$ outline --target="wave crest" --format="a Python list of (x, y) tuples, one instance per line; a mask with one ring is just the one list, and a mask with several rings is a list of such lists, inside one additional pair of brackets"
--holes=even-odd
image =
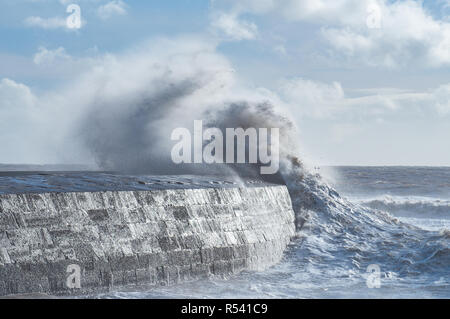
[(374, 209), (383, 210), (398, 216), (407, 217), (429, 218), (450, 219), (450, 200), (445, 200), (429, 198), (422, 198), (424, 199), (417, 198), (399, 197), (399, 198), (388, 196), (386, 196), (381, 198), (369, 199), (359, 201), (360, 204)]

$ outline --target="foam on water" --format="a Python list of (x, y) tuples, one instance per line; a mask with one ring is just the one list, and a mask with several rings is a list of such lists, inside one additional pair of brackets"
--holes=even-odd
[(369, 207), (380, 210), (388, 211), (396, 216), (408, 217), (427, 218), (445, 219), (450, 217), (450, 200), (421, 197), (412, 197), (390, 196), (381, 197), (362, 199), (358, 200), (359, 204)]
[(387, 211), (401, 220), (407, 223), (412, 224), (424, 229), (438, 231), (444, 229), (450, 229), (450, 201), (445, 199), (440, 199), (425, 197), (412, 196), (408, 197), (398, 196), (386, 196), (382, 197), (361, 199), (355, 199), (355, 201), (364, 206), (379, 210)]

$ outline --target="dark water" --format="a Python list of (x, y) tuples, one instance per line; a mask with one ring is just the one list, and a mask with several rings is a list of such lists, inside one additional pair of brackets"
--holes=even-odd
[(333, 167), (331, 168), (325, 168), (325, 170), (334, 174), (334, 179), (333, 186), (344, 195), (365, 197), (386, 196), (420, 196), (433, 198), (450, 199), (450, 167)]
[(335, 168), (328, 168), (327, 173), (332, 176), (330, 184), (342, 194), (353, 201), (375, 209), (386, 211), (397, 217), (426, 229), (450, 229), (450, 167), (337, 167)]
[(40, 193), (53, 192), (87, 192), (110, 191), (142, 191), (164, 189), (181, 189), (227, 187), (236, 187), (240, 186), (245, 187), (268, 185), (273, 183), (250, 178), (227, 177), (219, 176), (167, 175), (131, 175), (108, 172), (88, 172), (84, 171), (76, 172), (50, 171), (10, 171), (6, 172), (0, 172), (0, 194)]

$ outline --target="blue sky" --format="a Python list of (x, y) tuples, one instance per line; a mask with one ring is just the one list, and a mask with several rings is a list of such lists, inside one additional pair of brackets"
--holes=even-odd
[[(92, 0), (88, 1), (26, 0), (3, 0), (0, 15), (0, 34), (4, 41), (0, 44), (3, 52), (10, 52), (16, 54), (30, 55), (36, 52), (36, 47), (43, 45), (53, 46), (51, 45), (63, 46), (75, 54), (80, 54), (91, 47), (96, 46), (104, 50), (114, 51), (126, 48), (147, 37), (158, 35), (164, 35), (168, 36), (182, 32), (201, 32), (208, 22), (208, 12), (210, 5), (207, 1), (179, 0), (174, 3), (166, 1), (135, 1), (121, 2), (126, 14), (113, 13), (106, 19), (101, 19), (98, 14), (98, 8), (109, 2)], [(78, 3), (82, 10), (82, 17), (86, 22), (85, 26), (76, 32), (70, 32), (63, 28), (46, 29), (29, 27), (24, 22), (29, 16), (36, 16), (44, 18), (60, 17), (65, 19), (68, 15), (66, 11), (67, 3)]]
[[(142, 52), (141, 44), (156, 42), (160, 39), (195, 38), (211, 46), (215, 54), (224, 58), (247, 89), (268, 92), (289, 110), (298, 125), (304, 154), (314, 163), (346, 165), (450, 165), (450, 1), (312, 0), (213, 0), (142, 1), (132, 0), (2, 0), (0, 14), (0, 113), (5, 124), (0, 131), (9, 148), (0, 157), (0, 162), (57, 162), (68, 160), (51, 154), (52, 147), (46, 148), (45, 155), (25, 145), (17, 146), (31, 132), (22, 127), (32, 127), (30, 122), (23, 122), (22, 105), (28, 103), (35, 112), (52, 95), (57, 95), (78, 77), (101, 65), (109, 56), (120, 57), (134, 51)], [(64, 24), (67, 6), (73, 3), (80, 5), (83, 24), (79, 30), (69, 30)]]

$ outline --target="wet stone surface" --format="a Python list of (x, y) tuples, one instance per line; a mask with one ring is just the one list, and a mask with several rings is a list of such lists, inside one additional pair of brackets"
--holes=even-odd
[[(66, 295), (112, 290), (116, 287), (128, 285), (144, 285), (148, 286), (169, 285), (210, 276), (220, 276), (239, 272), (243, 270), (262, 270), (278, 262), (295, 231), (294, 216), (289, 195), (285, 186), (265, 185), (242, 188), (235, 185), (228, 187), (164, 189), (154, 190), (27, 193), (0, 194), (0, 295), (39, 293)], [(80, 288), (74, 288), (66, 283), (72, 273), (67, 270), (74, 265), (80, 269)]]

